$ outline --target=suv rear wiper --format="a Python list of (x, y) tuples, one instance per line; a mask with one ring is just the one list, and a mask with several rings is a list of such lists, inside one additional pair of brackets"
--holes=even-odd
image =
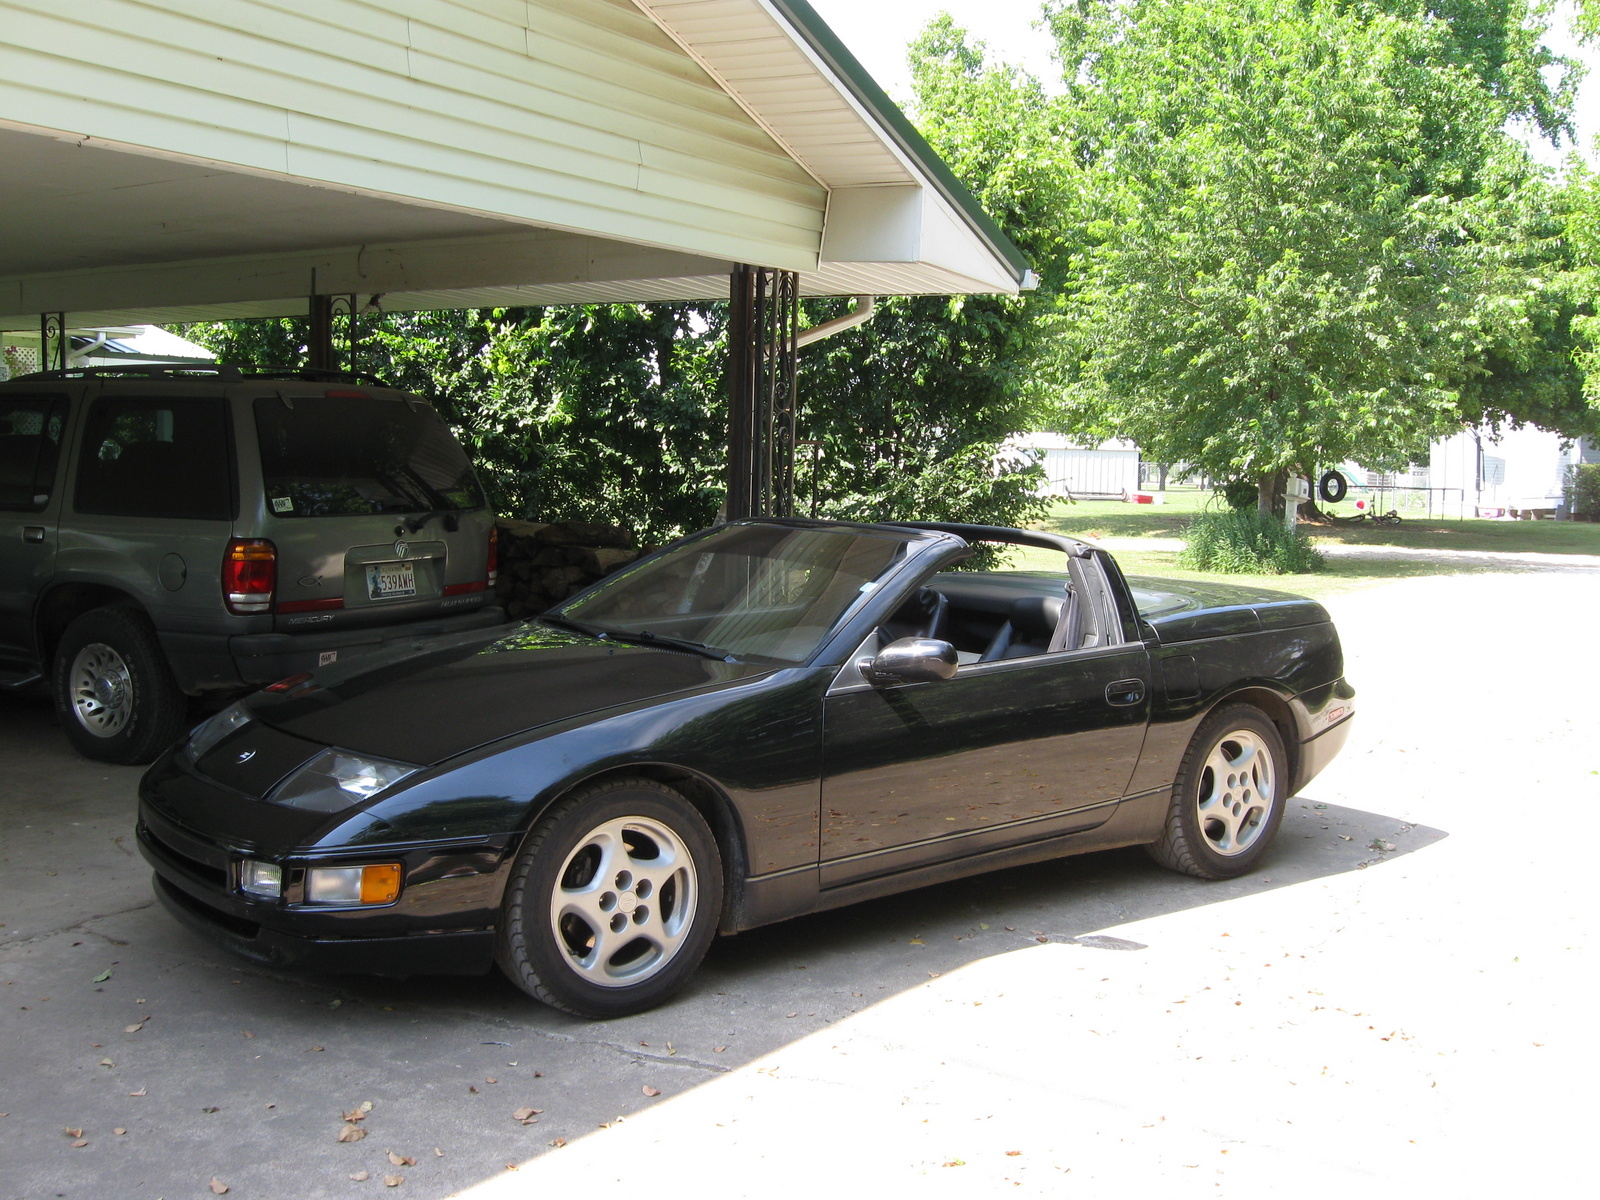
[(456, 532), (459, 528), (459, 518), (454, 510), (446, 509), (433, 509), (417, 516), (404, 518), (403, 525), (412, 533), (419, 532), (433, 517), (443, 517), (445, 532)]

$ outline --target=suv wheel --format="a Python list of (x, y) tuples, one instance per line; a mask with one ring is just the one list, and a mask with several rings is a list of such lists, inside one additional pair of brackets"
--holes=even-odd
[(58, 715), (68, 739), (83, 756), (100, 761), (127, 765), (148, 763), (183, 733), (187, 704), (167, 666), (152, 626), (142, 614), (129, 608), (113, 607), (90, 611), (74, 620), (64, 633), (55, 655), (52, 684)]

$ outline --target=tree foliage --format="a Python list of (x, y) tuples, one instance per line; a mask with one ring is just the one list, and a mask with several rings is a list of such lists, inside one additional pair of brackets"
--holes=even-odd
[[(1061, 325), (1058, 423), (1072, 429), (1134, 439), (1151, 458), (1192, 463), (1214, 476), (1254, 478), (1266, 499), (1280, 475), (1350, 458), (1375, 467), (1397, 467), (1423, 454), (1430, 439), (1477, 418), (1562, 421), (1574, 427), (1592, 422), (1563, 353), (1570, 317), (1553, 291), (1562, 253), (1548, 187), (1504, 127), (1514, 117), (1557, 132), (1565, 121), (1562, 92), (1544, 85), (1534, 28), (1511, 20), (1516, 6), (1460, 3), (1431, 14), (1321, 0), (1135, 0), (1117, 5), (1055, 4), (1052, 22), (1075, 88), (1065, 100), (1098, 135), (1098, 152), (1082, 171), (1096, 209)], [(1488, 47), (1482, 29), (1505, 34)]]

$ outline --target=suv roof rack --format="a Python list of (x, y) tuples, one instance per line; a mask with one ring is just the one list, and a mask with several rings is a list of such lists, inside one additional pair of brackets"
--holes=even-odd
[(242, 364), (171, 362), (167, 363), (147, 363), (49, 370), (12, 377), (14, 381), (31, 381), (126, 377), (160, 379), (180, 379), (196, 377), (212, 377), (231, 382), (252, 379), (363, 384), (386, 388), (390, 386), (380, 378), (368, 373), (306, 367), (278, 367)]

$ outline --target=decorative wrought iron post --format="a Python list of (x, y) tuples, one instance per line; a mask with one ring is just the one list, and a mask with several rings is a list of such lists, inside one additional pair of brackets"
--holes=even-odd
[(359, 327), (358, 298), (356, 294), (314, 295), (310, 297), (310, 330), (308, 344), (308, 365), (314, 368), (333, 370), (341, 367), (334, 349), (335, 319), (342, 316), (348, 320), (347, 369), (355, 372), (359, 345)]
[(754, 515), (789, 516), (794, 508), (794, 458), (797, 409), (796, 378), (799, 286), (797, 273), (740, 265), (731, 273), (729, 335), (729, 439), (726, 517), (731, 520)]
[(307, 346), (308, 366), (315, 369), (333, 369), (332, 321), (333, 315), (332, 296), (315, 294), (310, 297), (308, 342)]
[(66, 370), (68, 365), (70, 340), (64, 313), (41, 313), (40, 324), (40, 370)]

